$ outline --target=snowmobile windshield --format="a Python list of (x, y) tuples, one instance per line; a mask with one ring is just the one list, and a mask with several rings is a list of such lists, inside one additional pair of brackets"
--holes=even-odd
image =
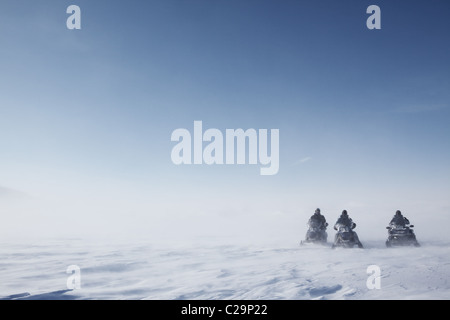
[(320, 228), (321, 226), (321, 225), (320, 221), (319, 221), (315, 219), (311, 219), (309, 222), (309, 227), (315, 229)]
[(403, 230), (407, 229), (407, 226), (403, 225), (405, 224), (400, 224), (392, 223), (390, 225), (391, 229), (396, 230)]
[(338, 224), (337, 223), (336, 228), (338, 231), (339, 232), (343, 233), (344, 232), (350, 232), (350, 227), (346, 225), (342, 224)]

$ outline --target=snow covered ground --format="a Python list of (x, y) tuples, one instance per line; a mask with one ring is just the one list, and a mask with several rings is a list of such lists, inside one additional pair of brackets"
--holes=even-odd
[[(358, 300), (381, 299), (450, 299), (450, 242), (423, 242), (421, 248), (385, 248), (383, 240), (364, 242), (365, 249), (340, 249), (332, 250), (328, 247), (314, 246), (300, 246), (296, 243), (259, 245), (245, 245), (213, 240), (187, 244), (154, 244), (143, 241), (131, 243), (108, 241), (64, 240), (16, 244), (0, 243), (0, 297), (4, 299), (201, 299), (351, 299)], [(70, 275), (65, 272), (70, 265), (80, 266), (81, 289), (72, 290), (67, 289), (67, 280)], [(369, 289), (366, 282), (371, 275), (366, 269), (372, 265), (377, 265), (381, 272), (380, 289)]]

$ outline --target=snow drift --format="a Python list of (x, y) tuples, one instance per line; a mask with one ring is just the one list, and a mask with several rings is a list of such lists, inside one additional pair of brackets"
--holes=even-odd
[[(267, 245), (256, 246), (218, 243), (212, 239), (208, 244), (180, 244), (154, 245), (143, 242), (137, 244), (89, 242), (79, 240), (49, 241), (24, 245), (0, 245), (0, 296), (4, 299), (173, 299), (289, 299), (450, 299), (450, 266), (449, 243), (443, 242), (423, 243), (421, 248), (386, 248), (383, 241), (364, 242), (365, 249), (339, 249), (331, 250), (329, 246)], [(81, 289), (69, 290), (66, 283), (69, 276), (65, 270), (70, 265), (79, 265), (81, 272)], [(369, 276), (367, 268), (373, 264), (380, 268), (380, 289), (369, 289), (367, 283)]]

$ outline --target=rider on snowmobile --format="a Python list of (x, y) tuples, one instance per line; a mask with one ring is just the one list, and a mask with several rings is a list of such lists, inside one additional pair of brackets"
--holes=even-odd
[(402, 215), (401, 211), (397, 210), (394, 216), (391, 220), (388, 227), (387, 226), (389, 236), (386, 242), (386, 246), (390, 247), (391, 246), (396, 244), (412, 244), (416, 246), (420, 246), (412, 229), (411, 228), (413, 227), (408, 219)]
[(348, 215), (347, 211), (345, 210), (343, 210), (341, 215), (338, 219), (334, 227), (335, 230), (339, 230), (337, 228), (339, 224), (341, 224), (345, 226), (347, 226), (351, 229), (353, 229), (357, 226), (356, 225)]
[(309, 222), (313, 221), (313, 220), (317, 221), (320, 226), (321, 231), (322, 230), (325, 230), (328, 225), (325, 218), (321, 213), (321, 211), (318, 207), (315, 211), (315, 213), (310, 217)]
[[(353, 238), (356, 244), (361, 248), (363, 247), (362, 244), (359, 239), (357, 233), (352, 230), (356, 227), (356, 225), (348, 215), (348, 214), (347, 210), (343, 210), (341, 215), (334, 226), (334, 230), (338, 230), (339, 225), (343, 225), (348, 227), (351, 231), (353, 234)], [(338, 242), (339, 233), (338, 232), (335, 236), (334, 246), (336, 246)]]
[(397, 209), (396, 213), (392, 219), (389, 224), (390, 227), (400, 226), (402, 227), (406, 227), (410, 225), (410, 223), (408, 219), (402, 215), (401, 211)]
[[(326, 229), (328, 225), (325, 218), (321, 213), (320, 209), (318, 207), (310, 218), (308, 222), (309, 229), (306, 236), (306, 240), (307, 242), (314, 239), (315, 238), (311, 239), (311, 230), (313, 235), (314, 233), (313, 229), (314, 230), (317, 228), (320, 235), (320, 240), (320, 241), (325, 242), (326, 242), (328, 236), (326, 232)], [(315, 240), (319, 240), (319, 239), (315, 239)]]

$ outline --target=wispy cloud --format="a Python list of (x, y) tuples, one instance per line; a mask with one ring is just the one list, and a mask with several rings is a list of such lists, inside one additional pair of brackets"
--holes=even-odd
[(293, 163), (294, 166), (303, 164), (313, 159), (311, 158), (313, 157), (304, 157), (306, 158), (302, 158)]

